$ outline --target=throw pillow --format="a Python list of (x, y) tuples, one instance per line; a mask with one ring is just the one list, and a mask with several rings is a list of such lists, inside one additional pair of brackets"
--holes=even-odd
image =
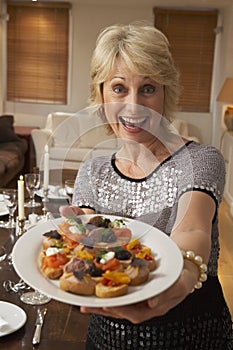
[(2, 115), (4, 116), (0, 116), (0, 143), (3, 143), (15, 141), (19, 141), (20, 139), (15, 133), (13, 128), (14, 118), (12, 115)]

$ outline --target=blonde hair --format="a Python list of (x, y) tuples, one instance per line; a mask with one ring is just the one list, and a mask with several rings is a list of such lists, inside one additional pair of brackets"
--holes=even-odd
[(164, 115), (170, 121), (173, 114), (176, 109), (179, 95), (179, 75), (169, 49), (169, 43), (165, 35), (153, 26), (135, 24), (123, 25), (119, 24), (108, 27), (102, 31), (97, 39), (95, 50), (94, 50), (91, 63), (91, 94), (89, 100), (90, 105), (98, 108), (102, 102), (102, 90), (103, 84), (110, 76), (114, 69), (119, 56), (123, 59), (130, 70), (136, 74), (150, 77), (165, 87)]

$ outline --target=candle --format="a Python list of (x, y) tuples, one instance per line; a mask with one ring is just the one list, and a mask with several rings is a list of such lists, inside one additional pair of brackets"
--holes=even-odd
[(49, 180), (49, 156), (48, 145), (45, 146), (44, 163), (44, 189), (48, 190)]
[(24, 213), (24, 182), (23, 177), (21, 174), (18, 181), (18, 218), (20, 219), (24, 219), (25, 214)]

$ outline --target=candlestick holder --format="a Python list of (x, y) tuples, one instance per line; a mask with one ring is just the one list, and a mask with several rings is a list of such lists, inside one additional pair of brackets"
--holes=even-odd
[(20, 219), (19, 217), (17, 220), (19, 229), (17, 230), (16, 231), (17, 238), (18, 237), (19, 237), (23, 235), (26, 231), (25, 226), (26, 219), (25, 217)]
[(43, 197), (42, 201), (43, 203), (42, 213), (43, 211), (43, 216), (46, 217), (48, 212), (47, 203), (49, 202), (48, 197), (48, 190), (49, 192), (48, 188), (43, 188)]

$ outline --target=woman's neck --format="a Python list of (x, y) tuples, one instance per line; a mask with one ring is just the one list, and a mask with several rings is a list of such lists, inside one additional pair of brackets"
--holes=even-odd
[(121, 149), (117, 152), (116, 157), (116, 167), (126, 176), (133, 178), (143, 178), (151, 174), (154, 169), (171, 154), (169, 152), (161, 142), (157, 139), (155, 139), (154, 142), (147, 146), (137, 143), (130, 142), (126, 142)]
[(166, 130), (166, 131), (160, 134), (160, 138), (152, 137), (147, 144), (143, 144), (132, 141), (126, 141), (120, 150), (116, 153), (116, 166), (119, 170), (123, 174), (132, 178), (143, 178), (147, 176), (153, 172), (160, 164), (179, 149), (185, 144), (185, 140), (178, 135), (176, 135)]

